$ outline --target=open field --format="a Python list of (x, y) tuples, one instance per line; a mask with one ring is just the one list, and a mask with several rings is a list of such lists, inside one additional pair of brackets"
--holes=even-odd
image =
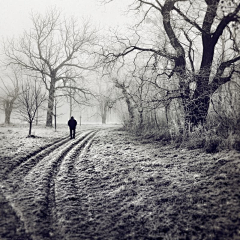
[(60, 126), (56, 132), (52, 129), (34, 126), (33, 133), (35, 138), (27, 138), (28, 128), (21, 126), (2, 126), (0, 128), (0, 221), (0, 239), (36, 240), (49, 239), (74, 239), (181, 239), (240, 239), (240, 153), (235, 151), (227, 151), (214, 154), (207, 154), (199, 150), (177, 149), (170, 145), (163, 146), (158, 142), (153, 142), (141, 139), (121, 130), (118, 126), (85, 125), (78, 128), (76, 138), (72, 140), (69, 139), (67, 126)]

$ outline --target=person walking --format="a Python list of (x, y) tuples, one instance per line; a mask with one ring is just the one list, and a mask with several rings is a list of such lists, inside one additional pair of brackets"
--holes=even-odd
[(68, 124), (70, 131), (70, 136), (71, 140), (73, 138), (75, 138), (75, 134), (77, 122), (74, 118), (73, 115), (68, 122)]

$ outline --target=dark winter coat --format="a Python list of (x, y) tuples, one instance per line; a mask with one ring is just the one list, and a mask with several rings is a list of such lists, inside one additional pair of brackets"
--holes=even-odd
[(70, 129), (75, 129), (77, 124), (77, 122), (72, 116), (71, 119), (68, 121), (68, 125)]

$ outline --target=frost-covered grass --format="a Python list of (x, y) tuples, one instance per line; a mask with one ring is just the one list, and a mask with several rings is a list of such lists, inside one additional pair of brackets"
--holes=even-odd
[[(203, 151), (197, 150), (177, 149), (170, 145), (161, 146), (156, 142), (142, 140), (121, 131), (104, 132), (95, 139), (88, 155), (90, 174), (84, 175), (84, 179), (94, 179), (98, 187), (94, 186), (94, 191), (87, 185), (88, 181), (84, 182), (85, 189), (89, 194), (94, 212), (104, 211), (99, 217), (102, 221), (100, 227), (108, 229), (110, 238), (114, 240), (114, 232), (111, 237), (111, 229), (123, 229), (124, 239), (143, 239), (239, 239), (240, 235), (240, 197), (238, 188), (240, 181), (240, 153), (233, 151), (227, 151), (215, 154), (207, 154)], [(104, 222), (103, 216), (114, 219), (111, 223), (113, 227)]]
[[(33, 126), (32, 132), (32, 136), (28, 137), (28, 124), (12, 124), (8, 125), (2, 124), (0, 126), (0, 147), (1, 157), (10, 159), (16, 156), (25, 155), (29, 152), (36, 150), (45, 146), (60, 138), (67, 137), (69, 134), (69, 130), (67, 124), (58, 125), (56, 130), (53, 128), (46, 127), (42, 125)], [(89, 129), (96, 127), (101, 127), (101, 125), (90, 125), (84, 124), (86, 125), (77, 126), (76, 133), (80, 132), (84, 130)]]
[(10, 159), (17, 156), (23, 156), (30, 152), (38, 149), (50, 143), (56, 139), (60, 138), (67, 135), (67, 127), (63, 128), (55, 132), (55, 130), (51, 128), (47, 128), (43, 126), (34, 126), (32, 132), (33, 137), (28, 137), (28, 125), (16, 125), (12, 124), (10, 125), (0, 125), (0, 147), (1, 157), (5, 159), (3, 160)]
[[(81, 205), (69, 205), (77, 196), (58, 209), (68, 212), (73, 209), (82, 216), (78, 216), (79, 221), (75, 221), (76, 230), (69, 220), (72, 216), (61, 216), (71, 228), (69, 231), (83, 237), (77, 239), (225, 239), (240, 239), (240, 196), (239, 192), (240, 176), (240, 153), (234, 150), (230, 151), (223, 151), (213, 154), (208, 154), (199, 149), (189, 150), (185, 148), (176, 148), (172, 145), (162, 145), (157, 141), (142, 139), (120, 129), (116, 127), (112, 128), (86, 125), (77, 129), (78, 132), (91, 128), (97, 127), (103, 129), (94, 138), (88, 151), (85, 155), (77, 157), (73, 162), (74, 168), (73, 180), (80, 197)], [(9, 161), (14, 161), (19, 153), (23, 156), (37, 148), (41, 148), (60, 138), (68, 137), (68, 128), (64, 124), (56, 131), (42, 126), (34, 127), (33, 132), (36, 138), (27, 138), (27, 126), (0, 126), (1, 171)], [(63, 184), (59, 181), (59, 189), (65, 190), (73, 181), (62, 177)], [(68, 168), (64, 161), (59, 170), (63, 169), (62, 173), (67, 172)], [(72, 194), (66, 191), (63, 196), (68, 197)], [(58, 172), (56, 180), (62, 175)], [(14, 232), (9, 235), (14, 237)]]

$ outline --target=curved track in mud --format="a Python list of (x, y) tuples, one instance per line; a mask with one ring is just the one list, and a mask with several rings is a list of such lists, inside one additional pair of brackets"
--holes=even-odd
[(37, 152), (33, 152), (29, 158), (21, 159), (15, 165), (10, 167), (6, 173), (2, 188), (6, 200), (11, 206), (13, 213), (20, 222), (17, 227), (20, 233), (21, 239), (31, 239), (35, 240), (50, 239), (75, 239), (74, 232), (68, 232), (71, 226), (78, 223), (79, 209), (81, 209), (80, 202), (80, 193), (75, 182), (78, 177), (75, 168), (90, 146), (94, 137), (98, 130), (89, 130), (78, 135), (72, 140), (64, 138), (45, 148)]

